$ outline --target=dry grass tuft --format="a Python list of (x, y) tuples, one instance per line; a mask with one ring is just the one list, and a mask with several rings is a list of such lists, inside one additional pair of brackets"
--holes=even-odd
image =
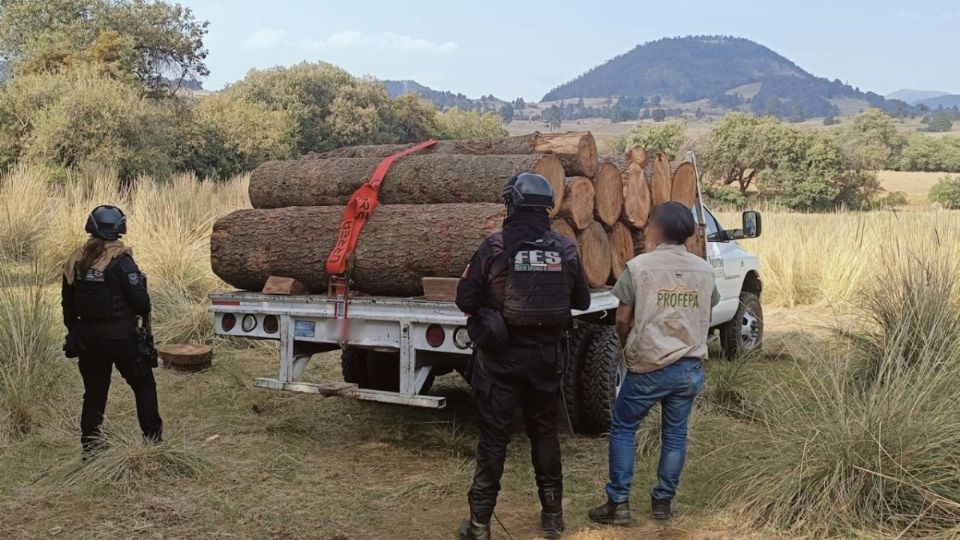
[(196, 478), (212, 471), (214, 467), (201, 451), (180, 440), (168, 440), (158, 444), (146, 441), (137, 429), (104, 431), (103, 442), (104, 448), (86, 461), (78, 460), (52, 472), (41, 484), (57, 491), (99, 489), (106, 488), (127, 492), (138, 491), (151, 482), (170, 480), (183, 477)]

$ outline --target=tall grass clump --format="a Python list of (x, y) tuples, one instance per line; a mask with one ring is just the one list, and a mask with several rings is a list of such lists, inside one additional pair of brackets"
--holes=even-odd
[(59, 491), (74, 489), (82, 490), (104, 488), (128, 492), (140, 490), (148, 482), (180, 477), (196, 478), (214, 469), (214, 465), (200, 450), (180, 440), (166, 441), (158, 444), (148, 441), (136, 429), (104, 430), (104, 447), (86, 461), (69, 463), (52, 471), (42, 484), (47, 484)]
[[(939, 231), (941, 244), (960, 237), (960, 213), (948, 211), (866, 212), (840, 212), (819, 214), (801, 214), (774, 210), (764, 213), (764, 233), (760, 238), (739, 242), (743, 248), (756, 254), (760, 258), (764, 305), (788, 307), (823, 304), (845, 307), (858, 298), (866, 284), (876, 281), (879, 264), (896, 246), (895, 239), (926, 246), (935, 241), (928, 236), (920, 238), (919, 232)], [(722, 213), (717, 215), (722, 223), (732, 226), (739, 222), (740, 214)], [(913, 234), (908, 238), (903, 236), (905, 231)]]
[(48, 213), (37, 227), (40, 263), (51, 283), (58, 283), (63, 262), (87, 237), (84, 227), (88, 214), (96, 205), (109, 204), (122, 208), (128, 217), (128, 233), (123, 240), (132, 247), (135, 260), (148, 277), (148, 283), (154, 307), (154, 329), (158, 342), (204, 341), (212, 337), (212, 321), (206, 310), (206, 295), (226, 286), (211, 272), (209, 260), (209, 234), (216, 219), (236, 209), (249, 206), (247, 195), (247, 177), (241, 176), (221, 183), (200, 180), (191, 174), (181, 174), (162, 181), (147, 177), (138, 178), (128, 185), (121, 183), (115, 170), (107, 168), (90, 167), (70, 173), (64, 183), (52, 190)]
[[(863, 293), (862, 308), (872, 315), (875, 326), (870, 336), (820, 351), (820, 357), (811, 358), (795, 384), (770, 384), (759, 419), (761, 425), (730, 448), (733, 466), (722, 474), (721, 500), (741, 509), (748, 522), (815, 536), (856, 534), (919, 537), (956, 531), (960, 525), (960, 354), (958, 277), (952, 267), (940, 262), (951, 254), (933, 249), (912, 253), (903, 245), (903, 255), (885, 260), (875, 275), (884, 281)], [(857, 359), (867, 355), (871, 369), (864, 370)]]
[(0, 255), (13, 260), (23, 260), (35, 253), (43, 222), (50, 203), (48, 195), (49, 188), (46, 178), (38, 170), (19, 166), (9, 172), (0, 176)]
[(38, 425), (42, 416), (59, 391), (61, 376), (67, 364), (62, 355), (58, 315), (45, 289), (44, 276), (37, 266), (0, 259), (0, 440), (24, 434)]

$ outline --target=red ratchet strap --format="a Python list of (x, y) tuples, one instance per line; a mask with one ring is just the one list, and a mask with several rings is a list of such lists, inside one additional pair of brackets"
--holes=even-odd
[[(379, 204), (379, 196), (380, 188), (389, 169), (399, 159), (434, 146), (438, 141), (429, 140), (389, 156), (382, 160), (369, 180), (352, 194), (345, 209), (339, 232), (335, 245), (327, 259), (326, 270), (330, 277), (329, 295), (335, 300), (335, 318), (345, 320), (347, 316), (347, 306), (349, 291), (348, 263), (356, 247), (359, 236), (365, 223), (373, 213)], [(345, 337), (346, 326), (341, 326), (341, 338)]]

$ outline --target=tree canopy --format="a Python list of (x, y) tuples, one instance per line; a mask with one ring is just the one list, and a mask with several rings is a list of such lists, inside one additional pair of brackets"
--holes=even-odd
[(159, 1), (135, 0), (0, 0), (0, 53), (13, 62), (15, 74), (67, 69), (86, 62), (113, 65), (114, 75), (126, 74), (138, 81), (149, 93), (174, 93), (186, 80), (204, 77), (209, 74), (205, 61), (207, 54), (203, 39), (207, 32), (208, 22), (196, 20), (191, 10), (178, 4)]

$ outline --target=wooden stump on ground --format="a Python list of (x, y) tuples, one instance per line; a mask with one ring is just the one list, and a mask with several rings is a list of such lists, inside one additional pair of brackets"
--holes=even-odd
[(164, 366), (175, 370), (192, 372), (201, 371), (212, 367), (212, 348), (205, 345), (181, 344), (170, 344), (157, 347), (158, 355)]

